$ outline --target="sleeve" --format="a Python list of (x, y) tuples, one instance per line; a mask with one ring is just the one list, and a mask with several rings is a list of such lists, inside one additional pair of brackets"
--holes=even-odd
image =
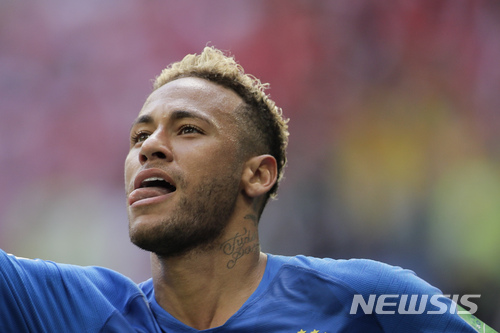
[(19, 258), (0, 250), (0, 332), (33, 332), (68, 331), (69, 327), (88, 327), (94, 331), (98, 331), (99, 319), (90, 322), (81, 313), (78, 308), (83, 303), (77, 292), (86, 292), (85, 285), (72, 283), (63, 277), (57, 264), (48, 261)]
[(151, 327), (150, 331), (154, 331), (154, 323), (147, 303), (143, 295), (133, 282), (115, 272), (100, 267), (83, 267), (53, 263), (49, 261), (25, 259), (9, 255), (0, 250), (0, 332), (136, 332), (138, 327)]
[(25, 288), (20, 287), (23, 279), (21, 275), (15, 268), (14, 260), (0, 249), (0, 331), (7, 332), (17, 330), (24, 332), (40, 330), (40, 326), (36, 324), (41, 321), (34, 309), (32, 301), (24, 301), (30, 298)]
[(460, 315), (466, 312), (451, 299), (444, 296), (441, 291), (420, 278), (412, 271), (372, 261), (360, 260), (358, 263), (360, 272), (359, 276), (372, 277), (356, 284), (356, 289), (361, 291), (357, 302), (352, 301), (351, 312), (370, 310), (377, 319), (384, 332), (433, 332), (468, 333), (479, 332), (470, 323), (464, 320)]

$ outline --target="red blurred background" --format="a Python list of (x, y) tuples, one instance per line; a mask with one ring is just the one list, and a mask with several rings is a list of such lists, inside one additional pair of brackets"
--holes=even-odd
[(17, 255), (85, 265), (102, 265), (118, 270), (138, 282), (149, 277), (148, 255), (128, 243), (122, 166), (128, 147), (128, 129), (151, 89), (151, 81), (167, 64), (181, 59), (187, 53), (198, 53), (207, 44), (231, 52), (248, 72), (271, 84), (270, 94), (290, 119), (289, 163), (278, 200), (270, 204), (260, 224), (263, 251), (281, 254), (303, 254), (337, 258), (366, 257), (409, 268), (448, 294), (481, 294), (477, 316), (498, 329), (500, 321), (500, 1), (491, 0), (308, 1), (304, 0), (184, 1), (46, 1), (28, 2), (1, 0), (0, 13), (0, 247)]

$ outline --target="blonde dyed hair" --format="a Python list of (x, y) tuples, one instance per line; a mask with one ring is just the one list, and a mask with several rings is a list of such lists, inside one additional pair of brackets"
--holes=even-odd
[(288, 120), (284, 118), (281, 110), (264, 90), (269, 88), (269, 83), (263, 83), (257, 78), (250, 74), (246, 74), (242, 66), (238, 64), (232, 56), (226, 55), (220, 50), (206, 46), (200, 54), (188, 54), (181, 61), (170, 64), (155, 80), (153, 86), (154, 90), (174, 80), (185, 77), (196, 77), (205, 79), (235, 91), (246, 103), (235, 110), (241, 123), (241, 140), (240, 147), (244, 155), (248, 157), (263, 154), (270, 154), (277, 160), (278, 180), (267, 195), (266, 202), (269, 197), (275, 198), (279, 183), (282, 179), (286, 162), (286, 150), (288, 142)]

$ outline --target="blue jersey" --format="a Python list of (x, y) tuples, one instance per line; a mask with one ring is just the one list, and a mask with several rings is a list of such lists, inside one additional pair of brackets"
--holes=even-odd
[[(223, 333), (228, 332), (255, 333), (411, 332), (477, 332), (452, 311), (448, 311), (453, 304), (448, 298), (440, 297), (438, 302), (425, 302), (423, 307), (412, 305), (420, 314), (398, 311), (400, 300), (396, 295), (419, 295), (419, 300), (428, 300), (434, 295), (441, 295), (440, 291), (417, 277), (410, 271), (369, 260), (344, 260), (322, 259), (301, 256), (291, 257), (268, 255), (268, 261), (263, 278), (257, 289), (238, 311), (223, 325), (202, 332)], [(186, 332), (200, 332), (177, 320), (157, 304), (151, 279), (139, 285), (120, 274), (107, 269), (96, 267), (82, 267), (39, 260), (20, 259), (0, 251), (0, 332), (165, 332), (169, 333)], [(388, 295), (393, 298), (391, 302), (387, 299), (379, 308), (370, 300), (370, 295)]]

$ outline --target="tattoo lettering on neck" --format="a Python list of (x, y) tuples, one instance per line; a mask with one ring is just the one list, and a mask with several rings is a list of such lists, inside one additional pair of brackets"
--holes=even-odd
[(220, 247), (225, 254), (232, 258), (227, 262), (227, 268), (232, 269), (236, 265), (237, 261), (243, 257), (243, 256), (259, 250), (259, 243), (257, 240), (257, 233), (251, 231), (244, 228), (242, 233), (236, 233), (236, 235), (222, 243)]

